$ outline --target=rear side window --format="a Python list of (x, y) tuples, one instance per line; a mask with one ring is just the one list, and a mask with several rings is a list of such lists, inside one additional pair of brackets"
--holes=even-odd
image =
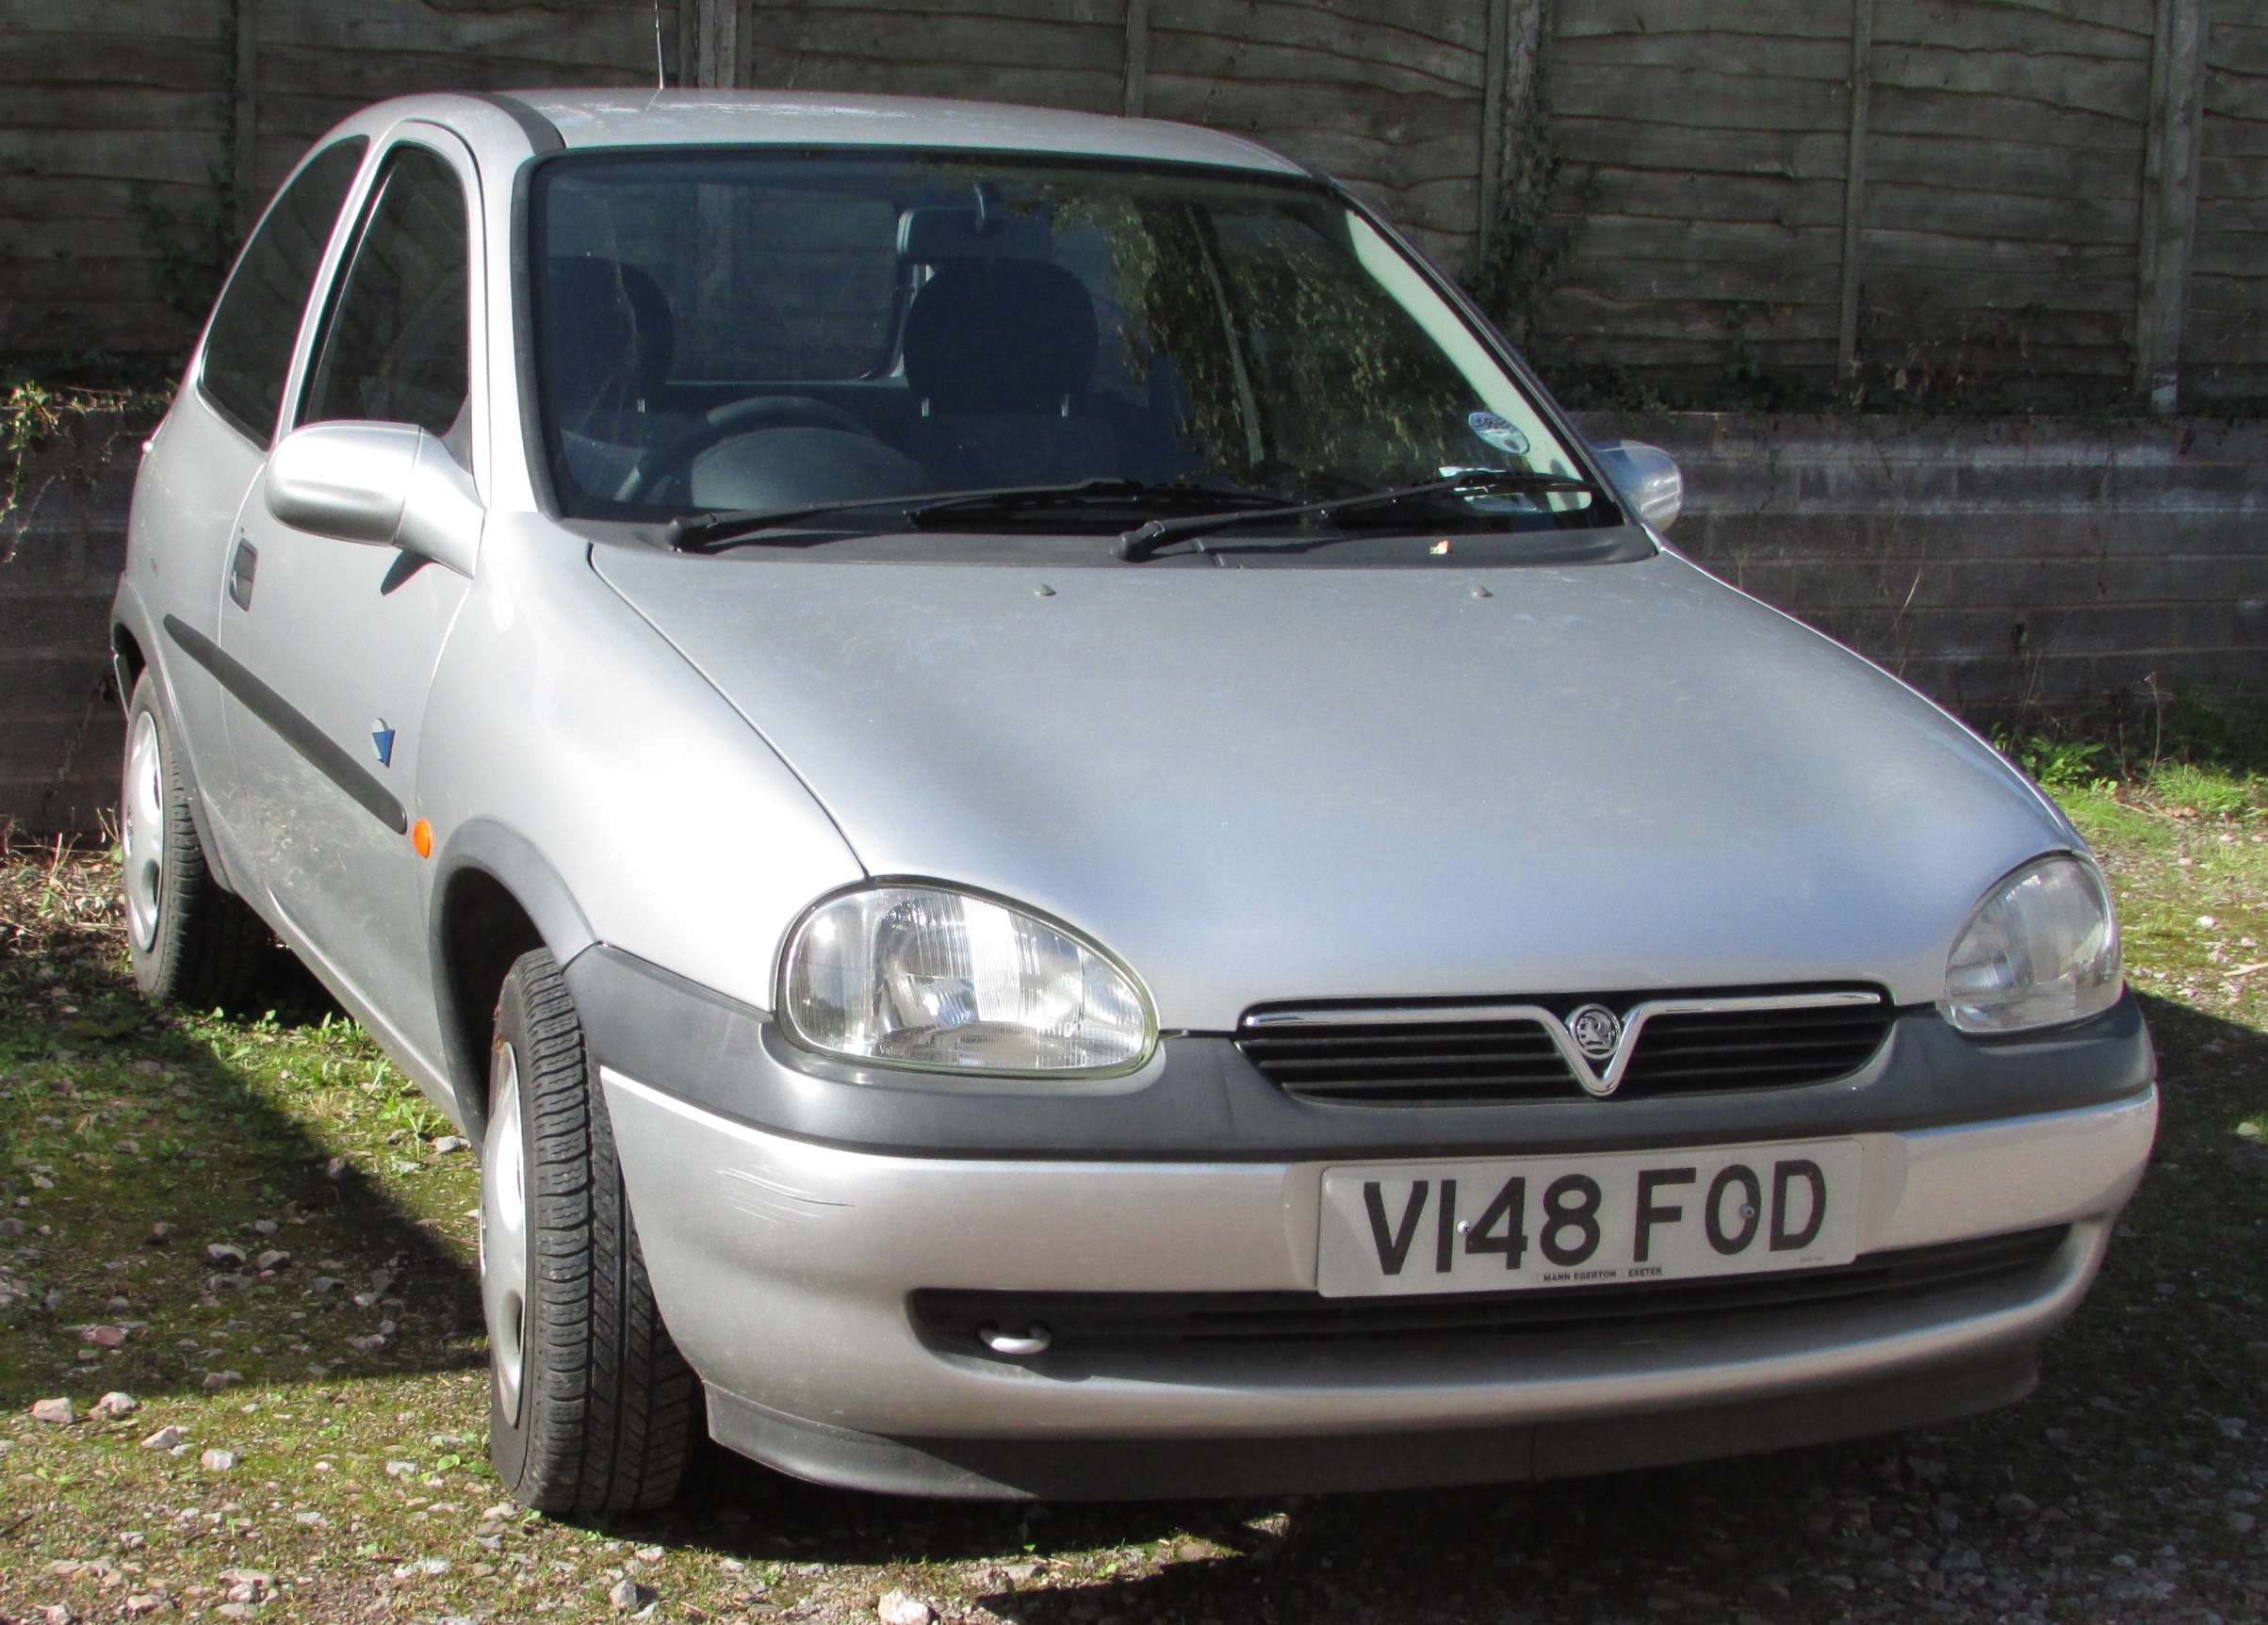
[(390, 154), (366, 213), (365, 223), (344, 268), (318, 349), (302, 421), (361, 419), (417, 424), (443, 437), (463, 456), (457, 429), (467, 399), (467, 232), (465, 195), (453, 169), (430, 149), (405, 144)]
[(315, 156), (279, 197), (249, 243), (216, 309), (205, 349), (200, 382), (205, 396), (262, 447), (270, 442), (302, 317), (339, 210), (368, 144), (359, 136), (337, 143)]

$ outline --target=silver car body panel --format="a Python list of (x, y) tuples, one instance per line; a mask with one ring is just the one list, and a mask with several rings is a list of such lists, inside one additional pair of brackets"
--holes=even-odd
[[(512, 830), (545, 853), (598, 934), (766, 1003), (775, 921), (861, 873), (821, 811), (711, 691), (591, 577), (583, 543), (539, 519), (525, 457), (512, 324), (485, 315), (511, 311), (511, 174), (530, 154), (527, 135), (504, 110), (469, 97), (412, 97), (356, 114), (318, 145), (357, 134), (372, 138), (316, 283), (329, 285), (377, 170), (395, 139), (416, 138), (453, 158), (472, 203), (471, 473), (488, 506), (483, 566), (470, 587), (444, 570), (424, 568), (386, 595), (376, 591), (395, 553), (293, 532), (269, 518), (255, 488), (265, 459), (194, 387), (202, 348), (145, 463), (117, 617), (183, 700), (176, 709), (226, 872), (452, 1118), (464, 1114), (433, 993), (431, 921), (445, 864), (426, 863), (246, 716), (238, 726), (275, 780), (256, 802), (231, 782), (222, 690), (163, 632), (167, 615), (223, 643), (226, 566), (239, 530), (260, 530), (259, 609), (289, 596), (292, 562), (321, 577), (351, 574), (320, 616), (297, 615), (278, 635), (305, 646), (245, 651), (290, 668), (287, 698), (372, 767), (371, 723), (394, 724), (394, 763), (383, 770), (446, 852), (451, 831), (476, 816)], [(286, 831), (297, 864), (325, 864), (313, 912), (291, 906)], [(358, 650), (342, 645), (338, 605), (382, 603), (387, 624), (368, 626)], [(345, 848), (336, 866), (298, 831), (330, 814)], [(297, 400), (316, 340), (311, 321), (301, 331), (284, 398)], [(720, 819), (738, 832), (727, 856), (691, 849)], [(448, 640), (460, 608), (473, 611), (475, 636)], [(259, 804), (272, 807), (262, 839), (247, 827)], [(651, 746), (643, 763), (626, 741)], [(688, 910), (688, 895), (719, 906)]]
[(1953, 936), (1990, 881), (2066, 838), (2028, 786), (1981, 741), (1874, 666), (1672, 556), (1606, 567), (1517, 569), (1464, 571), (841, 565), (746, 555), (713, 562), (610, 546), (596, 567), (741, 709), (816, 792), (873, 873), (944, 877), (1033, 903), (1103, 942), (1146, 982), (1167, 1030), (1228, 1031), (1259, 1000), (1707, 987), (1843, 980), (1879, 982), (1903, 1005), (1938, 999)]
[[(603, 945), (759, 1015), (772, 1006), (777, 947), (810, 901), (872, 874), (921, 875), (1007, 895), (1088, 932), (1144, 978), (1166, 1028), (1224, 1034), (1256, 1002), (1699, 990), (1834, 982), (1881, 985), (1912, 1019), (1939, 996), (1951, 935), (1999, 875), (2080, 838), (2048, 801), (1967, 730), (1887, 675), (1667, 551), (1640, 563), (1486, 571), (833, 562), (748, 551), (707, 561), (582, 537), (546, 514), (546, 478), (531, 463), (513, 244), (514, 207), (549, 122), (568, 148), (716, 141), (1057, 153), (1305, 172), (1241, 138), (1164, 123), (943, 102), (761, 92), (537, 91), (530, 115), (479, 96), (416, 96), (366, 109), (333, 131), (372, 141), (316, 283), (318, 310), (389, 142), (421, 138), (451, 154), (472, 207), (469, 577), (429, 566), (380, 592), (396, 554), (281, 527), (258, 495), (266, 454), (200, 396), (197, 358), (140, 470), (115, 621), (160, 679), (216, 865), (445, 1111), (471, 1127), (486, 1077), (448, 986), (440, 919), (456, 877), (480, 869), (514, 892), (563, 961)], [(1451, 1351), (1068, 1383), (934, 1353), (912, 1331), (904, 1294), (920, 1287), (1301, 1291), (1313, 1287), (1319, 1161), (947, 1156), (822, 1146), (703, 1111), (661, 1069), (604, 1080), (648, 1261), (672, 1331), (712, 1386), (785, 1415), (873, 1432), (1268, 1436), (1611, 1413), (1781, 1393), (2032, 1343), (2079, 1299), (2148, 1152), (2155, 1097), (1928, 1131), (1866, 1131), (1868, 1247), (2071, 1223), (2050, 1277), (1945, 1319), (1911, 1308), (1723, 1327), (1639, 1348), (1567, 1341), (1511, 1370)], [(212, 650), (261, 683), (432, 835), (430, 860), (223, 689)], [(225, 594), (235, 538), (256, 530), (263, 559), (249, 618)], [(864, 1082), (784, 1068), (783, 1090), (866, 1090)], [(315, 338), (303, 322), (286, 394), (286, 428)], [(2120, 1054), (2147, 1071), (2134, 1025)]]
[(1053, 1382), (1015, 1365), (958, 1359), (925, 1347), (906, 1317), (906, 1294), (925, 1288), (1113, 1292), (1313, 1291), (1323, 1163), (1110, 1163), (877, 1156), (787, 1139), (714, 1115), (609, 1070), (607, 1098), (659, 1301), (677, 1341), (707, 1381), (779, 1412), (864, 1433), (922, 1436), (1260, 1434), (1520, 1421), (1687, 1403), (1863, 1378), (1991, 1347), (2033, 1342), (2076, 1306), (2098, 1262), (2111, 1221), (2133, 1191), (2156, 1127), (2155, 1093), (2091, 1110), (1908, 1134), (1865, 1133), (1863, 1253), (2070, 1222), (2076, 1237), (2048, 1291), (1951, 1320), (1910, 1308), (1857, 1312), (1835, 1334), (1749, 1319), (1665, 1340), (1579, 1339), (1526, 1357), (1494, 1345), (1462, 1354), (1425, 1341), (1367, 1364), (1316, 1350), (1262, 1363), (1200, 1354), (1148, 1381), (1104, 1375)]
[(538, 517), (491, 518), (480, 577), (439, 669), (429, 711), (419, 804), (441, 842), (475, 818), (503, 824), (539, 851), (563, 878), (596, 935), (734, 998), (770, 1006), (773, 949), (787, 923), (816, 896), (861, 878), (863, 870), (823, 808), (699, 673), (667, 653), (650, 628), (591, 572), (584, 545)]
[(198, 826), (225, 879), (237, 872), (239, 846), (223, 810), (234, 804), (235, 769), (222, 741), (224, 693), (208, 673), (175, 652), (158, 628), (169, 612), (207, 638), (215, 635), (237, 511), (262, 464), (262, 454), (192, 390), (185, 390), (146, 444), (130, 509), (127, 558), (114, 612), (159, 679), (197, 797)]
[(1122, 160), (1203, 164), (1296, 175), (1311, 172), (1277, 152), (1236, 136), (1179, 123), (1102, 116), (1055, 109), (933, 98), (765, 90), (530, 90), (516, 93), (520, 100), (553, 125), (569, 149), (684, 145), (712, 142), (961, 150), (1093, 156)]
[[(217, 642), (225, 653), (269, 683), (406, 807), (416, 803), (428, 688), (469, 583), (447, 569), (411, 567), (397, 551), (309, 533), (281, 522), (269, 509), (264, 466), (237, 516), (237, 536), (258, 553), (253, 588), (243, 605), (221, 593)], [(422, 1081), (443, 1074), (440, 1027), (432, 1000), (420, 857), (406, 838), (409, 817), (377, 818), (266, 721), (234, 699), (225, 708), (231, 752), (239, 769), (237, 821), (250, 877), (366, 1010), (381, 1013)], [(489, 302), (482, 295), (487, 251), (479, 168), (460, 137), (425, 118), (397, 122), (371, 143), (331, 241), (318, 288), (335, 276), (364, 215), (375, 178), (397, 148), (412, 144), (440, 155), (459, 180), (467, 211), (468, 336), (473, 357), (483, 352)], [(291, 426), (318, 333), (312, 319), (300, 332), (278, 433)], [(467, 371), (473, 446), (488, 438), (481, 427), (490, 391), (484, 367)], [(475, 544), (481, 515), (464, 515)]]

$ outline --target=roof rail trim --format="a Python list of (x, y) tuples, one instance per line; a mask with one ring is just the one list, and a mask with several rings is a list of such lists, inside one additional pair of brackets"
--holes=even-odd
[(540, 156), (564, 150), (565, 143), (560, 131), (553, 122), (519, 98), (502, 92), (475, 91), (466, 93), (497, 107), (511, 117), (528, 138), (534, 154)]

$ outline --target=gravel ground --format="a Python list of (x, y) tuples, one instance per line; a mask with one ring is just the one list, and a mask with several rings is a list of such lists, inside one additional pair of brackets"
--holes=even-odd
[[(151, 1013), (124, 981), (106, 858), (16, 849), (0, 865), (0, 1622), (188, 1616), (282, 1619), (955, 1619), (1077, 1625), (1498, 1621), (2234, 1621), (2268, 1618), (2268, 1153), (2258, 1135), (2268, 1115), (2268, 819), (2243, 794), (2225, 817), (2102, 789), (2069, 799), (2110, 861), (2165, 1069), (2161, 1153), (2086, 1308), (2047, 1346), (2040, 1391), (2020, 1406), (1935, 1432), (1682, 1469), (1506, 1489), (1090, 1507), (957, 1506), (819, 1491), (714, 1454), (673, 1513), (605, 1527), (570, 1527), (511, 1509), (484, 1465), (482, 1353), (470, 1267), (472, 1160), (365, 1039), (305, 993), (264, 1021)], [(108, 1391), (133, 1397), (129, 1414), (88, 1419)], [(69, 1398), (69, 1423), (37, 1420), (37, 1401)]]

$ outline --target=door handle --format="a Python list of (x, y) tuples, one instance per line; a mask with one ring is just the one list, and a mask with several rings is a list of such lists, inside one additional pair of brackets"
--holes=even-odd
[(228, 593), (230, 599), (241, 609), (249, 610), (253, 590), (257, 561), (257, 551), (246, 537), (238, 536), (229, 570)]

